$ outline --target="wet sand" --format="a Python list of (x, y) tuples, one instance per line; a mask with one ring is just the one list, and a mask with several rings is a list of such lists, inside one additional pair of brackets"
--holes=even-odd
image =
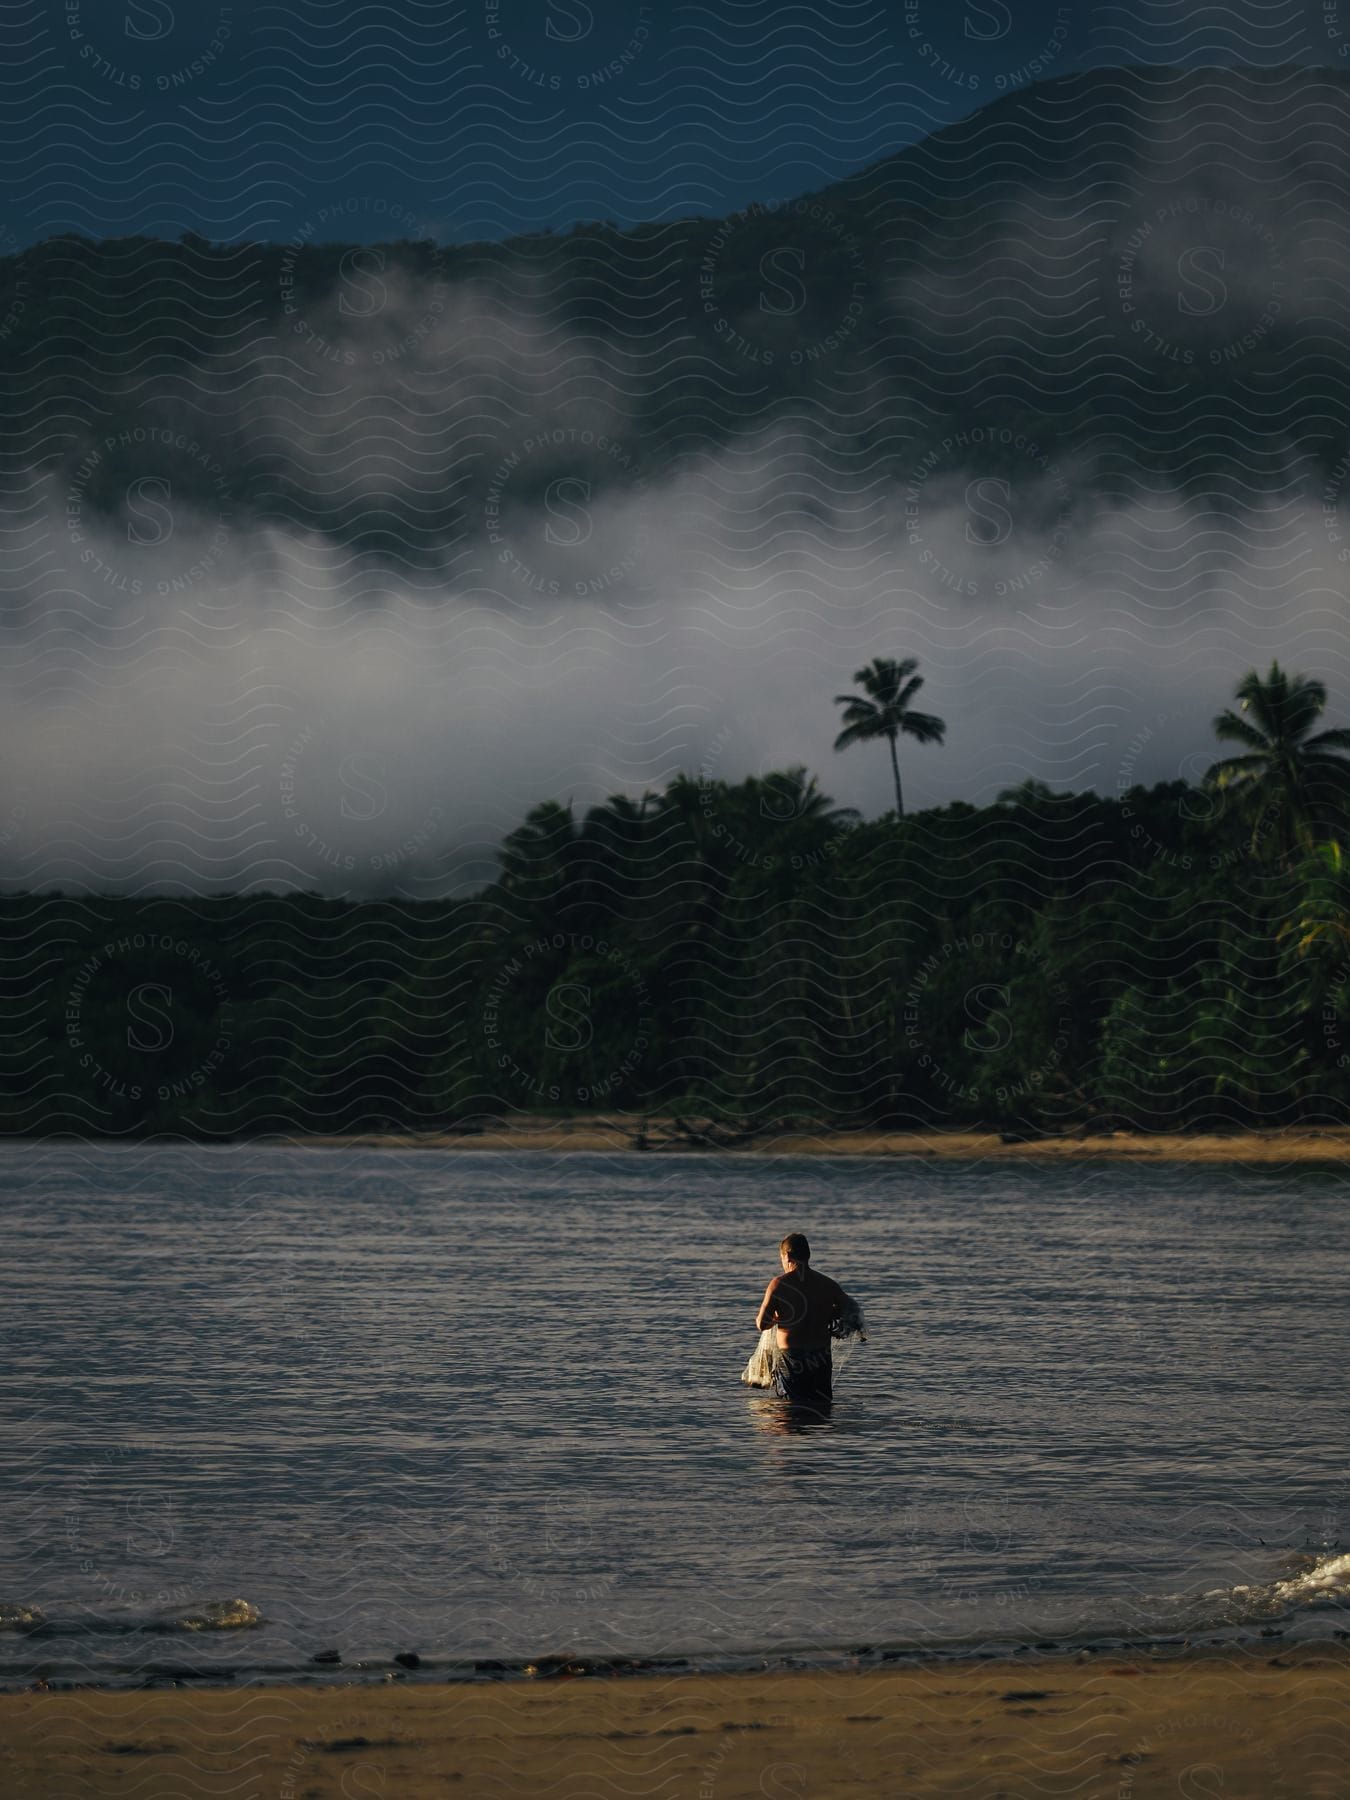
[(1124, 1800), (1183, 1795), (1192, 1800), (1330, 1800), (1350, 1792), (1350, 1649), (1341, 1645), (1278, 1648), (1199, 1656), (1130, 1654), (836, 1672), (563, 1679), (491, 1684), (38, 1693), (0, 1696), (0, 1790), (15, 1797), (164, 1800), (181, 1795), (253, 1800), (440, 1800), (444, 1796), (668, 1797), (672, 1800), (821, 1800), (961, 1796), (968, 1800)]
[[(1116, 1160), (1279, 1165), (1317, 1163), (1350, 1164), (1350, 1128), (1288, 1128), (1263, 1132), (1172, 1134), (1117, 1133), (1004, 1142), (998, 1133), (969, 1131), (897, 1132), (794, 1128), (767, 1131), (738, 1143), (699, 1146), (686, 1141), (661, 1119), (646, 1119), (646, 1145), (653, 1158), (674, 1151), (716, 1154), (868, 1156), (969, 1160), (1009, 1159)], [(641, 1150), (644, 1120), (639, 1114), (558, 1118), (529, 1114), (490, 1123), (483, 1131), (286, 1138), (268, 1141), (321, 1145), (572, 1153)]]

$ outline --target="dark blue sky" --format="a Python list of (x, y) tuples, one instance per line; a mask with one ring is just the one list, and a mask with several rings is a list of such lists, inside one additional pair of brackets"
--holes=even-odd
[(70, 229), (96, 236), (195, 230), (215, 240), (429, 236), (462, 241), (604, 217), (623, 223), (731, 210), (752, 200), (784, 199), (862, 167), (1039, 75), (1120, 62), (1336, 63), (1350, 29), (1350, 0), (1238, 0), (1222, 9), (951, 0), (666, 0), (418, 0), (351, 6), (312, 0), (17, 0), (0, 29), (0, 113), (10, 198), (0, 250)]

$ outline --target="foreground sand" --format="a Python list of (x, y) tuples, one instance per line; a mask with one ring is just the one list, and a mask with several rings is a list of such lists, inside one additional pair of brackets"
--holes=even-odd
[(196, 1796), (256, 1800), (430, 1800), (435, 1796), (555, 1796), (559, 1800), (847, 1800), (851, 1797), (967, 1796), (974, 1800), (1132, 1800), (1163, 1795), (1191, 1800), (1338, 1800), (1350, 1792), (1350, 1653), (1340, 1645), (1176, 1660), (1139, 1655), (916, 1667), (873, 1672), (566, 1679), (511, 1684), (27, 1694), (0, 1697), (0, 1792), (48, 1800)]
[[(1117, 1159), (1206, 1163), (1350, 1163), (1350, 1128), (1295, 1128), (1226, 1134), (1146, 1134), (1119, 1132), (1106, 1135), (1052, 1138), (1007, 1144), (993, 1132), (909, 1132), (851, 1131), (829, 1129), (768, 1131), (745, 1142), (723, 1147), (731, 1154), (913, 1156), (967, 1160), (1043, 1158), (1077, 1160)], [(642, 1117), (621, 1115), (560, 1118), (524, 1115), (494, 1123), (480, 1133), (379, 1134), (287, 1139), (313, 1146), (429, 1147), (443, 1149), (564, 1152), (631, 1151), (641, 1147)], [(654, 1157), (668, 1150), (695, 1150), (659, 1119), (648, 1119), (648, 1143)]]

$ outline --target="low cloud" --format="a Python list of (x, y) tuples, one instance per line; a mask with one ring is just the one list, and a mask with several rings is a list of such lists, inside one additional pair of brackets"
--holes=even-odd
[(1306, 491), (1295, 467), (1266, 501), (1226, 512), (1166, 491), (1115, 507), (1102, 500), (1091, 464), (987, 419), (916, 441), (912, 464), (883, 477), (859, 447), (791, 421), (652, 473), (621, 349), (563, 326), (524, 286), (507, 302), (473, 286), (404, 278), (363, 261), (316, 302), (296, 292), (278, 337), (202, 366), (187, 398), (81, 442), (10, 489), (1, 555), (7, 655), (0, 669), (0, 881), (12, 887), (176, 891), (311, 887), (334, 893), (464, 894), (492, 875), (496, 845), (542, 799), (588, 803), (661, 785), (680, 771), (729, 780), (803, 762), (840, 801), (876, 815), (892, 803), (888, 759), (863, 747), (835, 757), (836, 696), (873, 656), (919, 656), (927, 681), (922, 704), (949, 722), (945, 748), (903, 746), (907, 803), (986, 802), (1024, 778), (1101, 791), (1202, 773), (1213, 748), (1209, 722), (1245, 668), (1274, 658), (1328, 679), (1336, 719), (1350, 717), (1343, 621), (1349, 539), (1341, 475)]

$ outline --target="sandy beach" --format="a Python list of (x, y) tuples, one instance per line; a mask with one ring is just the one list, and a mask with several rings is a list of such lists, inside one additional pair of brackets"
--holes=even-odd
[(903, 1157), (976, 1161), (999, 1159), (1108, 1160), (1267, 1164), (1350, 1163), (1350, 1128), (1291, 1127), (1261, 1132), (1148, 1134), (1123, 1132), (1005, 1142), (998, 1133), (967, 1131), (899, 1132), (793, 1128), (771, 1129), (738, 1142), (700, 1145), (687, 1140), (665, 1120), (635, 1114), (561, 1116), (523, 1115), (487, 1123), (482, 1131), (299, 1137), (273, 1140), (308, 1145), (363, 1145), (368, 1147), (453, 1149), (548, 1153), (630, 1151), (646, 1149), (655, 1158), (668, 1153)]
[(489, 1684), (34, 1693), (0, 1697), (0, 1764), (6, 1794), (54, 1800), (138, 1795), (148, 1800), (188, 1794), (237, 1800), (430, 1800), (444, 1796), (668, 1796), (673, 1800), (847, 1800), (851, 1796), (963, 1796), (970, 1800), (1124, 1800), (1183, 1795), (1195, 1800), (1343, 1797), (1350, 1758), (1350, 1650), (1341, 1645), (1267, 1649), (1180, 1656), (1175, 1652), (901, 1667), (880, 1671), (553, 1679)]

